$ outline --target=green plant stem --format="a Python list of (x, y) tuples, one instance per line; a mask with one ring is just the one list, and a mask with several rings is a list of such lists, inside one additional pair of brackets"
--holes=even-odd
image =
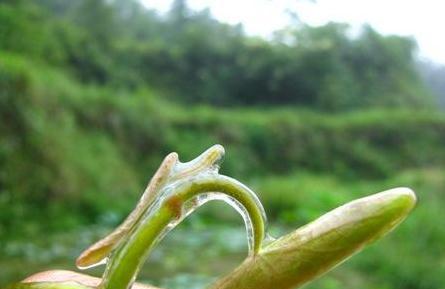
[(252, 249), (254, 254), (256, 254), (260, 251), (263, 239), (265, 234), (266, 218), (262, 205), (255, 194), (246, 186), (234, 179), (223, 175), (211, 175), (192, 181), (185, 181), (183, 186), (177, 190), (177, 196), (183, 200), (184, 202), (193, 198), (197, 195), (204, 192), (219, 192), (225, 194), (239, 202), (245, 209), (250, 222), (252, 222), (254, 243)]
[(176, 186), (173, 192), (165, 198), (159, 208), (153, 212), (150, 209), (148, 213), (138, 224), (125, 240), (122, 240), (120, 244), (111, 257), (99, 288), (104, 289), (128, 289), (133, 282), (140, 268), (148, 256), (151, 250), (162, 235), (164, 231), (169, 225), (182, 217), (182, 207), (185, 202), (192, 200), (197, 196), (204, 193), (215, 192), (221, 192), (233, 198), (243, 206), (248, 214), (253, 227), (254, 237), (254, 252), (257, 253), (260, 249), (265, 232), (265, 219), (264, 212), (261, 205), (254, 194), (248, 188), (232, 178), (215, 174), (211, 174), (196, 178), (186, 179)]
[(280, 238), (264, 248), (258, 255), (249, 258), (230, 274), (216, 282), (210, 289), (288, 289), (298, 287), (322, 274), (342, 262), (348, 257), (357, 252), (366, 245), (379, 238), (391, 230), (404, 219), (414, 206), (416, 199), (412, 190), (399, 188), (377, 194), (351, 202), (328, 213), (311, 223), (298, 229), (292, 233)]

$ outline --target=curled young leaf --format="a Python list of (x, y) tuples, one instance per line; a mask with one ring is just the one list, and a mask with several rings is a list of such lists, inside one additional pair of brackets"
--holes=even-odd
[(278, 239), (264, 248), (257, 256), (249, 258), (230, 274), (216, 282), (210, 289), (286, 289), (295, 288), (309, 281), (326, 272), (342, 262), (368, 244), (376, 240), (393, 229), (404, 219), (413, 208), (416, 202), (415, 194), (409, 188), (397, 188), (350, 202), (326, 214), (314, 221), (285, 236)]

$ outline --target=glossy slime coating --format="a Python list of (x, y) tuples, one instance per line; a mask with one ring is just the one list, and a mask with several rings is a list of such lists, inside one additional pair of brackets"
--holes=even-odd
[(222, 200), (234, 207), (242, 216), (246, 227), (249, 250), (249, 257), (259, 253), (265, 234), (266, 216), (261, 203), (253, 191), (234, 179), (218, 174), (219, 167), (224, 155), (223, 146), (215, 145), (193, 160), (186, 163), (179, 162), (176, 152), (167, 156), (151, 181), (135, 209), (125, 221), (112, 233), (83, 252), (77, 260), (78, 267), (87, 268), (100, 264), (109, 259), (107, 266), (100, 288), (124, 289), (130, 287), (152, 248), (173, 228), (198, 207), (212, 200)]
[(76, 264), (79, 269), (85, 269), (105, 263), (107, 257), (116, 246), (118, 242), (122, 240), (140, 219), (145, 212), (156, 197), (159, 191), (161, 186), (165, 184), (171, 172), (173, 167), (178, 162), (178, 157), (176, 153), (171, 153), (164, 159), (159, 168), (149, 183), (136, 207), (121, 225), (111, 233), (88, 248), (76, 259)]
[(135, 225), (159, 195), (159, 193), (164, 186), (185, 177), (205, 171), (217, 171), (225, 153), (224, 148), (220, 145), (214, 145), (192, 161), (185, 163), (180, 163), (178, 159), (178, 154), (173, 152), (167, 155), (150, 181), (141, 198), (135, 208), (122, 224), (107, 236), (89, 247), (76, 259), (76, 264), (79, 269), (85, 269), (106, 263), (107, 257), (118, 244), (129, 232)]

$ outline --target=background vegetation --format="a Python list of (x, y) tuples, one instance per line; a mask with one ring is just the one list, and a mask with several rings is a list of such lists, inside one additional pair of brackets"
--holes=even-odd
[[(418, 192), (419, 206), (410, 218), (392, 235), (308, 287), (322, 289), (352, 288), (409, 289), (441, 288), (445, 282), (445, 227), (441, 225), (445, 203), (445, 114), (441, 108), (444, 102), (443, 68), (415, 60), (415, 40), (397, 36), (384, 36), (365, 26), (359, 35), (351, 38), (347, 25), (334, 22), (317, 28), (298, 24), (278, 32), (269, 40), (245, 35), (241, 26), (232, 26), (216, 21), (208, 11), (191, 11), (184, 1), (175, 1), (169, 13), (163, 16), (144, 8), (137, 1), (73, 0), (0, 0), (0, 287), (44, 268), (73, 268), (73, 260), (81, 250), (121, 221), (133, 207), (145, 185), (165, 154), (176, 150), (185, 162), (216, 142), (226, 146), (227, 156), (222, 171), (241, 180), (255, 189), (264, 203), (270, 217), (272, 234), (280, 234), (314, 219), (322, 213), (352, 199), (396, 186), (410, 186)], [(233, 268), (246, 255), (245, 241), (239, 218), (230, 210), (215, 203), (191, 218), (161, 246), (143, 272), (142, 280), (172, 288), (200, 288), (211, 279)], [(194, 256), (199, 252), (201, 258), (198, 263)]]

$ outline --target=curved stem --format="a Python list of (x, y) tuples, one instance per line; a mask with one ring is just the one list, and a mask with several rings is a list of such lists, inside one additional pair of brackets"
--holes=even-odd
[(82, 252), (76, 261), (76, 266), (81, 269), (92, 267), (101, 263), (128, 233), (143, 216), (144, 213), (155, 199), (159, 192), (168, 180), (168, 178), (172, 170), (178, 161), (178, 155), (175, 153), (171, 153), (166, 156), (158, 169), (152, 178), (138, 203), (135, 208), (125, 220), (122, 224), (118, 226), (115, 230), (104, 238), (95, 243)]
[(121, 243), (111, 257), (99, 288), (104, 289), (126, 289), (130, 287), (136, 277), (138, 271), (159, 239), (163, 237), (164, 233), (176, 225), (184, 216), (183, 205), (187, 202), (202, 194), (212, 192), (220, 192), (226, 194), (240, 203), (245, 209), (249, 216), (254, 237), (253, 252), (255, 254), (259, 252), (265, 232), (265, 215), (261, 204), (254, 193), (248, 188), (234, 179), (216, 174), (210, 174), (195, 178), (188, 178), (180, 182), (172, 188), (165, 188), (173, 190), (164, 198), (154, 203), (143, 218), (132, 231), (124, 242)]
[(79, 269), (83, 269), (99, 265), (128, 233), (143, 216), (146, 211), (155, 200), (163, 187), (170, 183), (208, 171), (217, 171), (224, 156), (224, 148), (220, 145), (214, 145), (208, 149), (192, 161), (184, 163), (179, 162), (177, 153), (171, 153), (167, 155), (151, 180), (138, 203), (136, 207), (121, 225), (106, 237), (100, 240), (89, 247), (76, 259), (76, 264)]

